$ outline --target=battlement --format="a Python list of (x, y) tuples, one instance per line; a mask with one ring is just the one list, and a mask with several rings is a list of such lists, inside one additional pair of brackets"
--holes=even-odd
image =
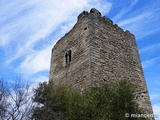
[(78, 20), (81, 20), (87, 17), (88, 17), (89, 13), (87, 11), (83, 11), (80, 15), (79, 13)]
[(80, 15), (79, 13), (78, 20), (78, 21), (82, 21), (87, 18), (90, 19), (97, 19), (105, 23), (107, 27), (108, 26), (112, 26), (115, 30), (116, 29), (117, 32), (119, 32), (123, 33), (124, 31), (125, 35), (132, 37), (134, 40), (135, 38), (135, 37), (132, 33), (131, 34), (129, 30), (127, 30), (125, 31), (116, 24), (113, 23), (113, 21), (105, 16), (102, 17), (101, 11), (100, 13), (97, 9), (93, 8), (89, 11), (91, 12), (85, 11), (83, 11)]
[(83, 11), (80, 15), (79, 13), (78, 20), (82, 20), (87, 17), (91, 14), (95, 17), (101, 17), (101, 14), (97, 9), (93, 8), (90, 10), (90, 13), (86, 12), (88, 11)]

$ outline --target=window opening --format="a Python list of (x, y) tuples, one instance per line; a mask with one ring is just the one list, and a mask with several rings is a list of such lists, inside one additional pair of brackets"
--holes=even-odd
[(71, 58), (72, 54), (71, 56), (71, 50), (68, 50), (65, 55), (66, 63), (67, 64), (71, 62)]
[(69, 62), (71, 62), (71, 50), (69, 50)]

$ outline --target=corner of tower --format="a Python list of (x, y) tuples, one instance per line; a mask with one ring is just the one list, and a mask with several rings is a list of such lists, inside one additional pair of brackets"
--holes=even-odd
[(87, 17), (88, 17), (89, 13), (87, 11), (83, 11), (83, 12), (79, 14), (78, 19), (78, 21), (83, 19)]
[(92, 14), (96, 17), (101, 17), (101, 14), (97, 9), (93, 8), (90, 10), (90, 14)]
[(130, 38), (135, 39), (135, 37), (132, 33), (131, 34), (129, 30), (126, 30), (125, 32), (126, 36), (129, 36)]
[(90, 12), (86, 11), (83, 11), (83, 12), (79, 14), (78, 19), (79, 20), (81, 20), (88, 17), (90, 15), (96, 18), (99, 17), (103, 17), (101, 16), (101, 12), (100, 12), (96, 9), (94, 8), (91, 8)]

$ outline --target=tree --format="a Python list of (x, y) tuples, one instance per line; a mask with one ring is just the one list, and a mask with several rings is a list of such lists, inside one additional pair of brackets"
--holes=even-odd
[(0, 107), (1, 111), (0, 114), (0, 118), (3, 120), (27, 120), (31, 119), (32, 108), (33, 106), (32, 97), (32, 93), (29, 85), (27, 84), (25, 84), (25, 82), (21, 80), (21, 78), (20, 77), (15, 79), (15, 83), (11, 85), (10, 85), (6, 83), (2, 80), (0, 82)]
[(6, 110), (8, 106), (7, 102), (6, 102), (9, 95), (8, 92), (6, 85), (3, 80), (2, 78), (0, 81), (0, 119), (2, 119), (6, 116), (5, 112), (6, 114)]
[(38, 120), (52, 120), (56, 119), (61, 120), (120, 120), (118, 119), (125, 120), (131, 119), (138, 120), (144, 120), (147, 118), (130, 118), (125, 117), (125, 113), (143, 113), (143, 111), (139, 108), (137, 104), (134, 100), (134, 90), (131, 85), (130, 82), (126, 81), (121, 81), (120, 83), (114, 84), (100, 83), (100, 85), (95, 87), (92, 87), (88, 89), (82, 94), (81, 94), (74, 89), (68, 86), (64, 85), (60, 85), (55, 87), (52, 83), (47, 84), (46, 82), (42, 83), (40, 83), (38, 88), (36, 89), (35, 90), (35, 96), (34, 98), (35, 102), (39, 103), (39, 106), (34, 109), (33, 114), (33, 118), (37, 119)]
[(39, 86), (35, 89), (34, 90), (34, 94), (33, 101), (37, 103), (37, 105), (33, 108), (33, 112), (32, 119), (39, 120), (57, 120), (55, 119), (59, 120), (63, 118), (63, 114), (61, 109), (59, 107), (59, 101), (56, 95), (55, 94), (54, 90), (54, 86), (52, 82), (51, 82), (47, 84), (47, 82), (42, 82), (44, 83), (39, 83)]

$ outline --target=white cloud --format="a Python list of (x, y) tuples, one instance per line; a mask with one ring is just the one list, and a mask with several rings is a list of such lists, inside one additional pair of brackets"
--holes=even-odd
[[(117, 24), (125, 30), (128, 30), (132, 32), (136, 37), (139, 40), (154, 33), (159, 32), (160, 30), (157, 26), (159, 23), (160, 25), (159, 19), (160, 15), (158, 14), (159, 8), (158, 3), (159, 5), (158, 1), (156, 2), (151, 2), (149, 6), (145, 5), (143, 7), (139, 8), (134, 7), (135, 4), (140, 1), (135, 1), (135, 2), (123, 10), (114, 18), (116, 23)], [(156, 21), (157, 25), (155, 23)], [(135, 10), (132, 10), (133, 9)]]
[(126, 14), (132, 10), (134, 6), (138, 1), (139, 0), (133, 0), (131, 4), (132, 5), (127, 6), (129, 7), (122, 8), (122, 9), (113, 19), (115, 22), (120, 19)]
[[(158, 33), (160, 31), (160, 28), (155, 28), (153, 27), (153, 29), (150, 29), (152, 26), (149, 25), (149, 27), (148, 28), (146, 27), (146, 30), (144, 30), (144, 29), (140, 30), (141, 32), (138, 33), (138, 30), (136, 31), (137, 33), (136, 34), (139, 36), (137, 38), (139, 40), (145, 37), (154, 34), (154, 33)], [(145, 28), (145, 26), (142, 27)], [(147, 25), (146, 25), (147, 26)]]
[[(11, 41), (15, 40), (13, 39), (11, 38), (14, 38), (16, 35), (17, 37), (17, 30), (19, 34), (27, 27), (28, 27), (28, 25), (27, 23), (25, 24), (27, 21), (28, 13), (22, 14), (30, 8), (35, 4), (36, 4), (36, 1), (33, 2), (29, 1), (22, 2), (21, 0), (17, 0), (16, 2), (14, 1), (7, 2), (7, 3), (4, 1), (0, 3), (1, 8), (0, 17), (0, 22), (3, 23), (1, 28), (3, 28), (0, 31), (0, 42), (1, 40), (0, 45), (6, 46), (4, 45), (6, 45)], [(5, 39), (6, 38), (8, 39)]]
[(142, 60), (142, 65), (143, 69), (149, 68), (150, 67), (154, 64), (156, 64), (156, 63), (160, 58), (160, 57), (156, 57), (151, 59), (143, 61)]
[(143, 48), (139, 50), (139, 53), (142, 53), (150, 51), (156, 50), (160, 48), (160, 44), (158, 43), (159, 44), (154, 44)]
[[(4, 22), (10, 19), (11, 21), (4, 25), (3, 24), (3, 29), (0, 34), (4, 36), (0, 36), (2, 42), (0, 42), (0, 45), (4, 46), (8, 44), (12, 41), (16, 41), (16, 39), (12, 39), (12, 38), (18, 36), (22, 31), (22, 34), (27, 31), (27, 34), (29, 31), (28, 37), (31, 39), (27, 40), (27, 44), (31, 44), (37, 40), (39, 40), (39, 38), (44, 37), (52, 31), (54, 27), (62, 22), (67, 20), (68, 19), (72, 19), (69, 17), (73, 17), (73, 15), (78, 15), (82, 10), (86, 9), (90, 9), (91, 6), (99, 8), (104, 12), (108, 12), (110, 8), (111, 5), (107, 2), (105, 4), (103, 3), (104, 8), (102, 10), (102, 2), (97, 0), (92, 1), (90, 0), (58, 0), (60, 1), (49, 0), (41, 1), (43, 0), (37, 1), (31, 1), (31, 0), (23, 2), (20, 0), (16, 0), (18, 1), (9, 2), (9, 4), (4, 5), (1, 7), (0, 22)], [(13, 12), (12, 13), (12, 14), (9, 13)]]
[(144, 13), (139, 15), (138, 15), (134, 17), (124, 20), (118, 22), (118, 25), (121, 26), (129, 25), (138, 21), (141, 21), (148, 17), (150, 14), (151, 13)]
[(31, 80), (33, 88), (34, 86), (35, 88), (37, 86), (37, 82), (38, 83), (42, 82), (40, 83), (47, 81), (48, 81), (48, 76), (43, 76), (41, 75), (37, 77), (33, 77)]
[(25, 61), (23, 61), (18, 69), (19, 71), (20, 73), (20, 71), (25, 74), (34, 74), (41, 71), (45, 70), (49, 70), (50, 63), (51, 51), (52, 46), (47, 46), (46, 48), (41, 50), (42, 51), (34, 52), (31, 54), (27, 55)]
[[(37, 72), (45, 70), (49, 70), (50, 59), (50, 55), (51, 49), (57, 40), (66, 32), (70, 30), (75, 23), (78, 15), (84, 10), (89, 10), (94, 7), (101, 11), (103, 14), (108, 13), (111, 7), (111, 3), (97, 0), (61, 0), (57, 1), (53, 0), (46, 0), (44, 1), (40, 0), (30, 1), (32, 0), (24, 1), (19, 0), (11, 2), (5, 6), (6, 2), (2, 2), (2, 5), (0, 15), (0, 21), (5, 24), (2, 26), (3, 30), (0, 30), (0, 46), (6, 47), (6, 51), (8, 51), (8, 48), (11, 48), (10, 52), (7, 52), (6, 65), (10, 65), (12, 62), (16, 62), (19, 58), (23, 56), (25, 58), (21, 62), (20, 66), (14, 66), (20, 71), (25, 71), (24, 74), (33, 74)], [(45, 40), (45, 38), (52, 34), (51, 40), (46, 41), (46, 44), (42, 46), (39, 46), (40, 50), (36, 50), (35, 47), (39, 43)], [(12, 12), (14, 14), (9, 14)]]
[(160, 118), (160, 103), (156, 104), (153, 104), (152, 108), (153, 108), (154, 115), (158, 117), (154, 120), (159, 120)]

